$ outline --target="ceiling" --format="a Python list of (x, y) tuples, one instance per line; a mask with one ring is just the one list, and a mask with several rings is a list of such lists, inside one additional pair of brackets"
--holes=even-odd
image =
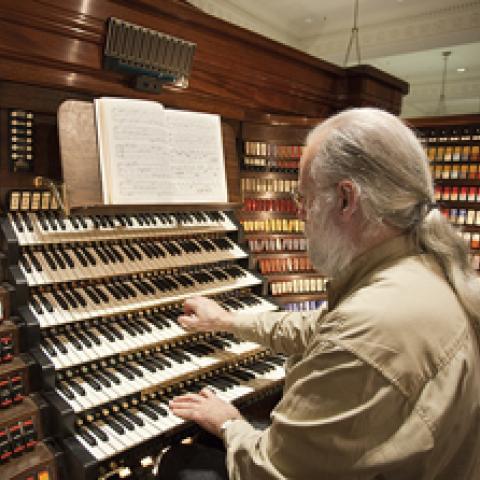
[[(371, 64), (410, 83), (410, 93), (403, 101), (402, 116), (407, 117), (462, 113), (480, 113), (480, 0), (359, 0), (358, 33), (362, 64)], [(188, 0), (192, 4), (212, 15), (338, 65), (343, 65), (353, 24), (354, 0)], [(451, 51), (447, 64), (445, 103), (440, 105), (439, 98), (441, 93), (445, 51)], [(356, 51), (353, 47), (347, 65), (357, 65)]]

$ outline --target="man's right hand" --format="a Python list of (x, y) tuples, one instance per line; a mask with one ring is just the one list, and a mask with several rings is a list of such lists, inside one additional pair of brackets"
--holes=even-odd
[(187, 331), (228, 331), (234, 322), (233, 315), (221, 307), (214, 301), (204, 297), (198, 296), (187, 299), (184, 303), (184, 315), (179, 316), (178, 321)]

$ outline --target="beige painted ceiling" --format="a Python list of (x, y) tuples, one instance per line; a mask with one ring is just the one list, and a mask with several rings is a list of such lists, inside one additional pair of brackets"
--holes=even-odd
[[(404, 99), (402, 116), (408, 117), (462, 113), (480, 113), (480, 0), (359, 0), (359, 36), (361, 63), (373, 65), (410, 83), (410, 94)], [(207, 13), (338, 65), (343, 65), (353, 23), (353, 10), (354, 0), (188, 0)], [(444, 51), (451, 51), (447, 66), (446, 89), (446, 110), (439, 111), (439, 98), (441, 90)], [(348, 65), (356, 64), (357, 60), (353, 49)], [(466, 68), (462, 73), (456, 69)]]

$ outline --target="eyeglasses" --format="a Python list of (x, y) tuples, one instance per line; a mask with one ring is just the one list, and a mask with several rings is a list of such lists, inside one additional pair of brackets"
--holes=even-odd
[(294, 189), (291, 193), (291, 197), (293, 201), (295, 204), (297, 210), (303, 210), (305, 203), (305, 196), (298, 191), (298, 189)]

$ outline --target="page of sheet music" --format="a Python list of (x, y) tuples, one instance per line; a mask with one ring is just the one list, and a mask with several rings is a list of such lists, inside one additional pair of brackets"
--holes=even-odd
[(99, 137), (102, 177), (105, 203), (116, 204), (222, 203), (227, 201), (227, 194), (220, 120), (218, 116), (193, 112), (166, 110), (157, 102), (123, 99), (104, 99), (98, 101), (97, 114), (99, 121), (100, 133)]
[(165, 110), (168, 137), (167, 144), (168, 153), (165, 161), (170, 177), (165, 188), (171, 189), (167, 194), (174, 198), (182, 197), (182, 203), (194, 203), (205, 202), (218, 203), (227, 202), (227, 191), (220, 117), (216, 115), (185, 111)]

